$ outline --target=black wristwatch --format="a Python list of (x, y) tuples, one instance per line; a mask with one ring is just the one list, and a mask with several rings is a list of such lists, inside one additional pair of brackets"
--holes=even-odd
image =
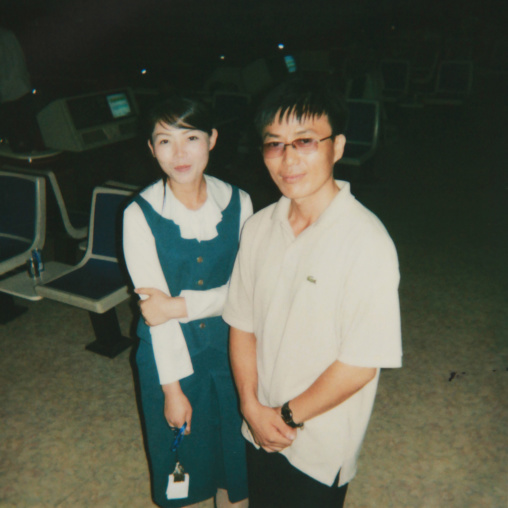
[(293, 428), (303, 428), (304, 424), (302, 423), (295, 423), (293, 419), (292, 411), (289, 407), (289, 401), (285, 403), (284, 403), (281, 408), (281, 416), (284, 422), (289, 426)]

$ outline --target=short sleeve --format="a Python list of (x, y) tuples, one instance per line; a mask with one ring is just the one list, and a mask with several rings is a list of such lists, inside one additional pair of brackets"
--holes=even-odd
[(249, 222), (244, 227), (241, 237), (239, 252), (236, 258), (230, 282), (228, 294), (223, 315), (223, 319), (231, 326), (250, 333), (254, 332), (253, 313), (253, 280), (252, 273), (254, 268), (251, 264), (251, 255), (250, 257), (251, 245), (249, 227)]
[(344, 295), (336, 315), (336, 325), (337, 333), (340, 338), (339, 360), (350, 365), (366, 367), (400, 367), (402, 357), (399, 300), (398, 295), (399, 275), (398, 262), (395, 248), (389, 236), (385, 234), (375, 236), (362, 244), (352, 265), (346, 281)]

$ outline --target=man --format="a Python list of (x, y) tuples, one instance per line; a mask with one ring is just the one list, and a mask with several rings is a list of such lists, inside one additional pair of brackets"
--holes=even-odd
[(249, 496), (251, 508), (288, 507), (342, 507), (348, 484), (355, 474), (357, 459), (373, 406), (380, 368), (401, 366), (400, 319), (398, 297), (399, 272), (396, 251), (388, 234), (378, 219), (352, 197), (348, 182), (333, 180), (333, 165), (342, 157), (346, 140), (343, 133), (347, 115), (341, 99), (326, 87), (299, 80), (284, 83), (271, 92), (262, 103), (256, 122), (262, 138), (264, 160), (270, 174), (284, 196), (278, 202), (258, 212), (245, 225), (223, 318), (230, 324), (230, 356), (244, 420), (242, 432), (248, 441)]

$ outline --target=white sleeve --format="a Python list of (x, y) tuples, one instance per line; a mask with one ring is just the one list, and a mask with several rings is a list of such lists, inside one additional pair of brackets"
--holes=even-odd
[[(126, 265), (135, 288), (145, 287), (158, 289), (170, 295), (168, 287), (156, 252), (155, 239), (138, 204), (133, 203), (124, 211), (123, 238), (123, 247)], [(170, 320), (160, 325), (150, 328), (153, 347), (160, 383), (167, 384), (191, 375), (193, 371), (192, 363), (181, 328), (177, 320)]]
[[(230, 281), (228, 294), (222, 318), (231, 326), (250, 333), (254, 333), (253, 298), (253, 285), (251, 254), (253, 249), (252, 240), (253, 227), (246, 227), (243, 231), (238, 254), (236, 258)], [(250, 222), (247, 226), (251, 226)]]
[[(223, 312), (228, 292), (228, 288), (229, 282), (223, 286), (202, 291), (188, 290), (182, 290), (179, 296), (185, 297), (188, 317), (179, 319), (180, 323), (185, 323), (195, 320), (210, 317), (221, 316)], [(245, 191), (240, 191), (240, 203), (241, 207), (240, 220), (240, 230), (242, 229), (245, 222), (253, 213), (253, 206), (249, 195)]]
[(364, 367), (393, 368), (401, 367), (402, 358), (400, 312), (398, 295), (399, 271), (397, 255), (391, 239), (386, 235), (373, 244), (374, 235), (370, 235), (367, 242), (362, 243), (343, 289), (345, 296), (342, 302), (340, 311), (336, 312), (336, 325), (337, 336), (343, 338), (338, 359), (347, 364)]

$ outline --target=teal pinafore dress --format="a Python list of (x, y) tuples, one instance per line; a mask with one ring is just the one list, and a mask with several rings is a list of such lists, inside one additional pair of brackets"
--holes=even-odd
[[(164, 416), (164, 398), (159, 381), (152, 347), (149, 327), (140, 319), (137, 332), (141, 340), (136, 357), (139, 376), (146, 442), (151, 474), (153, 499), (158, 506), (175, 508), (199, 502), (214, 496), (218, 488), (227, 489), (231, 503), (248, 497), (244, 440), (241, 434), (241, 419), (238, 409), (238, 403), (228, 359), (228, 326), (220, 316), (192, 321), (181, 326), (193, 364), (194, 374), (179, 381), (193, 408), (191, 434), (184, 438), (178, 450), (179, 460), (190, 477), (188, 498), (168, 501), (166, 495), (168, 476), (175, 467), (175, 455), (170, 449), (174, 436)], [(134, 200), (141, 208), (155, 239), (159, 260), (171, 294), (175, 296), (185, 289), (204, 290), (219, 287), (227, 283), (231, 274), (239, 243), (240, 213), (239, 190), (234, 186), (230, 203), (222, 212), (223, 218), (217, 226), (218, 236), (208, 241), (182, 239), (178, 225), (156, 212), (149, 203), (138, 195)]]

